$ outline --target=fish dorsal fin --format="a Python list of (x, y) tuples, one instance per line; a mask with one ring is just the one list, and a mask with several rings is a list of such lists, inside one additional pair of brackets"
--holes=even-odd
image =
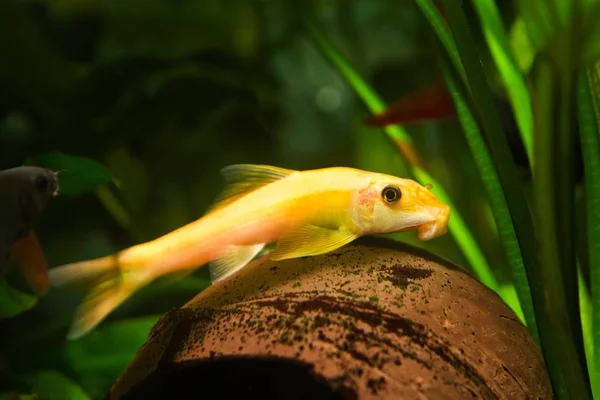
[(226, 167), (221, 170), (221, 174), (224, 176), (226, 183), (225, 187), (217, 197), (210, 210), (213, 211), (233, 201), (240, 196), (273, 182), (284, 178), (298, 171), (265, 165), (247, 164), (234, 164)]
[(327, 253), (337, 249), (355, 240), (359, 236), (344, 227), (336, 229), (325, 228), (314, 225), (305, 225), (298, 228), (291, 230), (283, 235), (270, 255), (271, 260), (281, 260), (306, 256), (318, 255)]
[(231, 245), (227, 246), (224, 252), (217, 258), (209, 263), (209, 269), (212, 283), (214, 283), (225, 279), (246, 265), (262, 250), (265, 245), (263, 242), (258, 244), (250, 245)]

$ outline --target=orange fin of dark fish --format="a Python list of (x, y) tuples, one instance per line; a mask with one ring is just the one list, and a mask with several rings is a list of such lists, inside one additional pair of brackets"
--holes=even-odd
[(241, 245), (228, 245), (222, 255), (209, 263), (209, 269), (212, 282), (214, 283), (225, 279), (246, 265), (264, 248), (265, 244), (260, 242), (259, 244), (239, 246)]
[(436, 84), (418, 91), (392, 104), (383, 112), (368, 119), (365, 123), (371, 126), (384, 127), (390, 125), (403, 125), (433, 120), (438, 120), (455, 117), (456, 113), (453, 101), (443, 81)]
[(240, 197), (250, 192), (275, 181), (282, 179), (297, 171), (267, 165), (245, 164), (235, 164), (223, 168), (221, 172), (225, 179), (226, 183), (225, 187), (217, 197), (210, 211), (213, 211), (226, 205), (234, 201)]
[(13, 257), (18, 264), (20, 270), (28, 285), (36, 295), (40, 296), (46, 293), (50, 287), (50, 283), (48, 275), (48, 265), (43, 250), (40, 245), (35, 234), (31, 232), (25, 236), (16, 240), (10, 247), (9, 252), (11, 257)]
[(306, 256), (318, 255), (327, 253), (337, 249), (355, 240), (359, 236), (345, 228), (336, 229), (332, 229), (311, 225), (306, 225), (286, 232), (278, 242), (275, 248), (270, 254), (271, 260), (281, 260)]

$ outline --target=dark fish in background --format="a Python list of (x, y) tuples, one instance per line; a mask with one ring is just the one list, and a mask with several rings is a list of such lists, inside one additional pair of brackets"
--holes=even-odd
[(58, 194), (58, 186), (57, 173), (49, 169), (31, 166), (24, 166), (0, 171), (0, 275), (5, 275), (8, 262), (11, 258), (16, 260), (25, 279), (30, 288), (38, 295), (44, 294), (50, 287), (45, 256), (32, 229), (33, 224), (37, 221), (49, 200)]

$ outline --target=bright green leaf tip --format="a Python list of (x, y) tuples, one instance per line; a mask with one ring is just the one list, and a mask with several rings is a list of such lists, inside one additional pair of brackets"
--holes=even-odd
[(28, 294), (15, 289), (8, 284), (5, 279), (0, 277), (0, 300), (0, 318), (9, 318), (19, 314), (32, 308), (37, 304), (37, 297)]

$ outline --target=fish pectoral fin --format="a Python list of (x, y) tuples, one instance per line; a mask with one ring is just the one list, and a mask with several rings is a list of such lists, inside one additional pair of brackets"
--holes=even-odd
[(36, 295), (40, 296), (46, 293), (50, 287), (50, 281), (48, 275), (48, 265), (43, 250), (40, 245), (35, 234), (31, 232), (25, 236), (18, 239), (10, 246), (9, 250), (10, 256), (17, 261), (19, 268), (29, 287), (34, 291)]
[(262, 250), (265, 245), (263, 242), (258, 244), (250, 245), (229, 245), (219, 257), (209, 263), (209, 269), (211, 277), (211, 281), (214, 283), (225, 279), (246, 265)]
[(299, 228), (291, 230), (284, 235), (277, 243), (276, 247), (270, 254), (271, 260), (281, 260), (306, 256), (318, 255), (327, 253), (337, 249), (351, 242), (359, 236), (345, 228), (333, 229), (321, 227), (313, 225), (306, 225)]
[(242, 164), (235, 164), (223, 168), (221, 172), (226, 182), (225, 187), (217, 197), (214, 203), (209, 211), (213, 211), (229, 203), (242, 195), (273, 182), (284, 178), (297, 171), (266, 165)]

